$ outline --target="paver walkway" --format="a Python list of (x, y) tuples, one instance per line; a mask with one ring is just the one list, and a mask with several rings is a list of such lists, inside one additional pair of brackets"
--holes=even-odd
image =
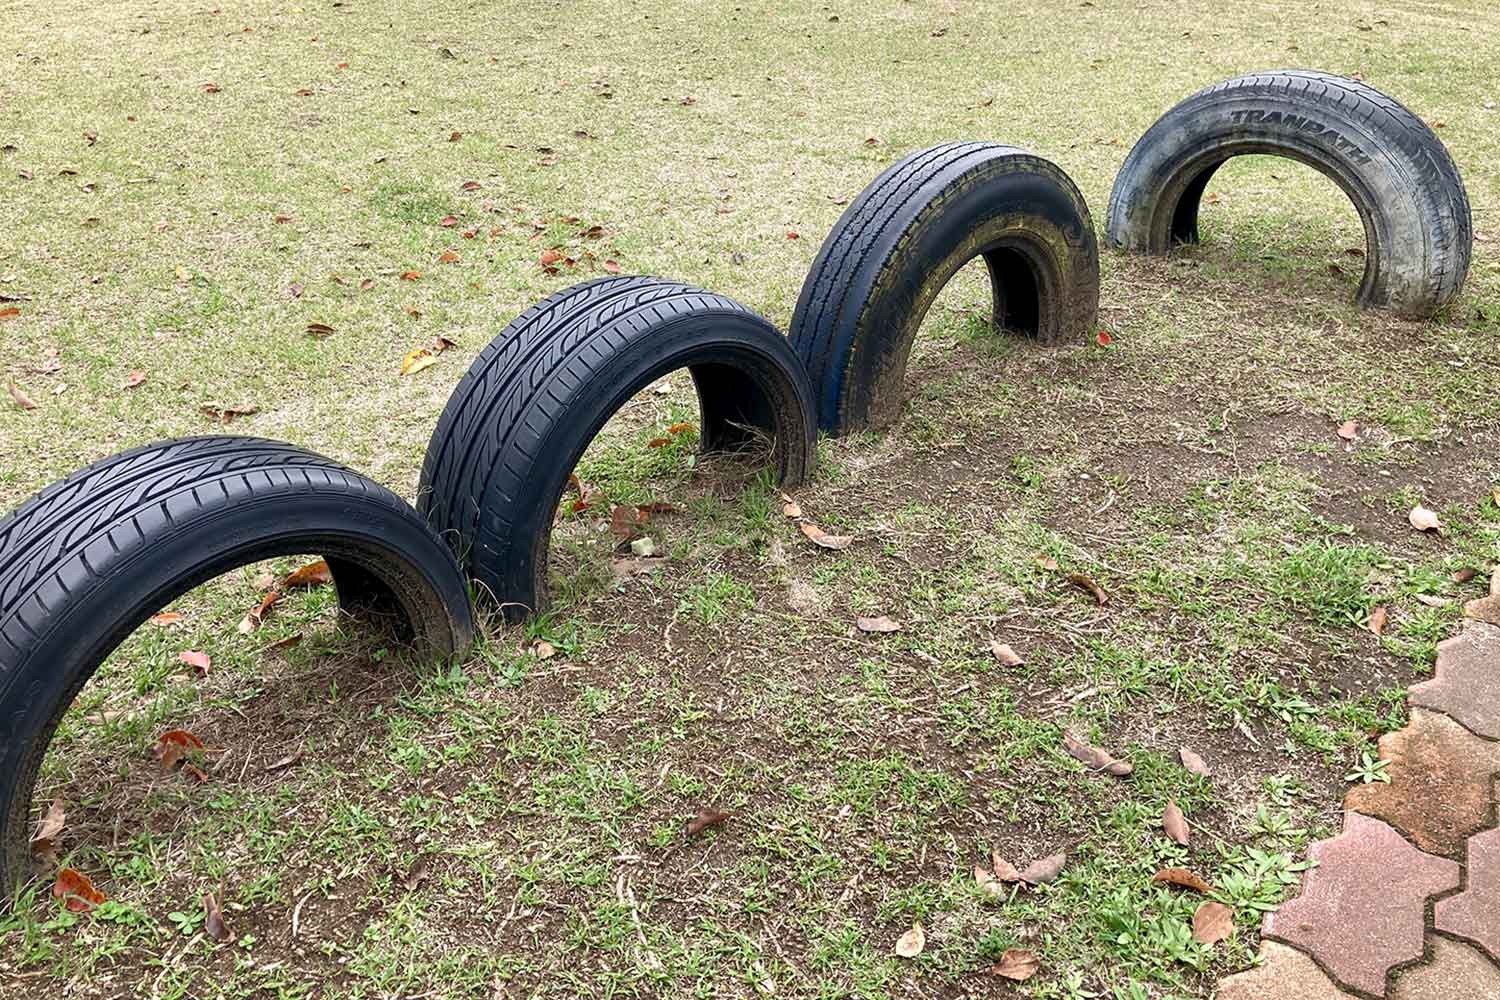
[(1491, 597), (1472, 604), (1459, 634), (1439, 645), (1435, 677), (1410, 688), (1411, 720), (1405, 729), (1382, 737), (1379, 748), (1391, 782), (1357, 786), (1346, 795), (1343, 832), (1308, 848), (1320, 865), (1308, 871), (1300, 894), (1263, 919), (1259, 967), (1220, 981), (1217, 1000), (1347, 1000), (1390, 997), (1394, 1000), (1500, 1000), (1500, 816), (1497, 812), (1497, 780), (1500, 776), (1500, 626), (1490, 623), (1486, 601), (1500, 600), (1500, 574), (1497, 570)]

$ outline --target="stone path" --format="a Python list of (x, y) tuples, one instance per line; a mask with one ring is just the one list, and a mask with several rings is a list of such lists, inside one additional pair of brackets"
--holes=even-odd
[[(1500, 777), (1500, 626), (1467, 620), (1457, 636), (1439, 644), (1435, 677), (1410, 688), (1411, 720), (1406, 728), (1380, 739), (1380, 756), (1388, 761), (1389, 782), (1356, 786), (1346, 795), (1343, 832), (1308, 848), (1318, 866), (1307, 871), (1301, 893), (1264, 918), (1259, 967), (1220, 981), (1217, 1000), (1348, 1000), (1389, 997), (1393, 1000), (1500, 1000), (1500, 820), (1496, 779)], [(1490, 599), (1500, 599), (1499, 572)]]

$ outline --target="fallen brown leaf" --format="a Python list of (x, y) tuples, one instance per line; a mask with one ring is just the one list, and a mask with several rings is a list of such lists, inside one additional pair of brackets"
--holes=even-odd
[(65, 826), (66, 813), (62, 799), (55, 799), (41, 819), (29, 842), (30, 850), (33, 857), (44, 858), (55, 862), (56, 848), (57, 842)]
[(722, 811), (710, 806), (702, 806), (696, 816), (687, 823), (686, 832), (687, 837), (693, 837), (705, 830), (722, 825), (734, 814), (729, 811)]
[(1336, 432), (1339, 437), (1346, 441), (1354, 441), (1358, 435), (1358, 426), (1357, 422), (1351, 419), (1340, 425)]
[(0, 321), (4, 321), (13, 319), (19, 316), (21, 311), (19, 307), (12, 305), (0, 308)]
[(1180, 845), (1187, 846), (1190, 840), (1190, 829), (1183, 813), (1174, 800), (1168, 800), (1163, 812), (1162, 825), (1164, 830), (1171, 839)]
[(335, 332), (334, 328), (329, 325), (319, 322), (312, 322), (306, 325), (306, 332), (310, 335), (317, 339), (321, 339), (331, 335)]
[(1152, 882), (1173, 885), (1207, 894), (1212, 891), (1212, 886), (1190, 871), (1183, 868), (1164, 868), (1153, 874)]
[(144, 383), (147, 379), (147, 374), (139, 370), (128, 373), (121, 387), (125, 389), (132, 389)]
[(803, 520), (799, 525), (801, 532), (816, 545), (823, 548), (833, 550), (842, 550), (848, 548), (855, 540), (853, 536), (829, 534), (816, 525)]
[(870, 633), (887, 633), (899, 631), (904, 627), (898, 622), (887, 616), (882, 615), (877, 617), (858, 617), (856, 623), (858, 629), (863, 632)]
[(96, 889), (89, 878), (73, 868), (64, 868), (58, 872), (52, 891), (53, 898), (65, 900), (66, 909), (73, 912), (85, 912), (104, 902), (106, 898), (104, 894)]
[(1007, 860), (1000, 855), (998, 850), (992, 849), (991, 860), (994, 877), (1005, 882), (1014, 882), (1023, 880), (1020, 872)]
[(33, 401), (12, 381), (8, 383), (8, 391), (12, 398), (21, 409), (26, 410), (36, 410), (37, 404)]
[(649, 519), (649, 515), (645, 515), (635, 507), (618, 505), (611, 509), (610, 529), (612, 533), (623, 541), (627, 541), (638, 535)]
[(1019, 982), (1029, 979), (1039, 971), (1040, 959), (1032, 952), (1026, 949), (1012, 947), (1006, 950), (1002, 955), (1000, 961), (991, 967), (990, 974)]
[(1476, 578), (1479, 574), (1478, 570), (1472, 567), (1465, 567), (1452, 574), (1453, 581), (1460, 584), (1464, 584), (1469, 582)]
[(1063, 733), (1064, 745), (1068, 753), (1095, 771), (1102, 771), (1117, 777), (1123, 777), (1132, 773), (1134, 767), (1127, 762), (1116, 759), (1102, 749), (1084, 742), (1069, 730)]
[(273, 606), (280, 600), (281, 594), (276, 590), (271, 590), (264, 595), (258, 606), (246, 614), (237, 627), (238, 632), (242, 635), (246, 635), (258, 628)]
[(1382, 636), (1386, 627), (1388, 616), (1388, 610), (1386, 606), (1382, 605), (1373, 608), (1368, 617), (1365, 628), (1376, 636)]
[(205, 912), (204, 930), (214, 941), (223, 942), (230, 938), (231, 934), (225, 922), (220, 905), (214, 894), (210, 892), (206, 892), (203, 897), (203, 904)]
[(1203, 758), (1189, 748), (1183, 747), (1179, 749), (1179, 758), (1185, 769), (1194, 774), (1206, 778), (1211, 776), (1211, 770)]
[(1038, 568), (1048, 572), (1056, 572), (1059, 568), (1059, 563), (1055, 558), (1048, 556), (1038, 556), (1035, 561)]
[(1099, 606), (1108, 605), (1109, 597), (1099, 584), (1085, 574), (1075, 572), (1068, 574), (1067, 580), (1076, 587), (1090, 594)]
[(180, 613), (174, 612), (163, 612), (153, 616), (149, 619), (149, 623), (160, 627), (164, 627), (172, 625), (182, 621), (183, 617)]
[(165, 770), (172, 770), (183, 757), (190, 752), (202, 750), (204, 745), (198, 738), (186, 730), (172, 729), (161, 734), (153, 753), (160, 762)]
[(1015, 652), (1010, 645), (995, 640), (991, 640), (989, 648), (996, 660), (1006, 666), (1013, 667), (1024, 665), (1024, 658)]
[(1441, 532), (1443, 526), (1437, 513), (1419, 503), (1409, 512), (1408, 519), (1412, 526), (1419, 531), (1425, 531)]
[(297, 587), (314, 587), (328, 584), (333, 582), (331, 570), (326, 560), (320, 559), (299, 568), (286, 576), (281, 585), (285, 589)]
[(1055, 880), (1059, 875), (1066, 864), (1067, 858), (1066, 853), (1060, 852), (1034, 862), (1019, 873), (1020, 880), (1032, 885), (1046, 884)]
[(926, 944), (925, 933), (922, 926), (919, 922), (913, 924), (910, 930), (900, 936), (894, 946), (894, 953), (899, 957), (907, 959), (913, 959), (922, 952)]
[(1464, 605), (1463, 612), (1466, 618), (1500, 626), (1500, 567), (1497, 567), (1492, 576), (1487, 597), (1471, 600)]
[(455, 250), (450, 248), (441, 253), (437, 259), (437, 263), (454, 263), (461, 262), (461, 255)]
[(188, 650), (179, 653), (178, 657), (180, 661), (190, 667), (200, 676), (206, 676), (210, 671), (212, 662), (210, 656), (202, 651)]
[(1193, 917), (1193, 939), (1204, 945), (1212, 945), (1233, 934), (1234, 928), (1234, 914), (1230, 907), (1212, 900), (1203, 902), (1196, 910)]
[(797, 519), (802, 517), (802, 510), (797, 502), (788, 494), (782, 492), (781, 497), (784, 503), (783, 508), (783, 513), (786, 518)]

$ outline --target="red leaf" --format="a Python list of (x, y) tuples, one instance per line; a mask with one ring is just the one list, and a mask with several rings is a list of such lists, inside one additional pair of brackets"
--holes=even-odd
[(1097, 331), (1096, 340), (1099, 346), (1106, 347), (1113, 343), (1113, 338), (1107, 330), (1101, 328)]
[(705, 806), (700, 808), (696, 816), (688, 822), (686, 829), (687, 836), (692, 837), (707, 829), (719, 826), (726, 822), (733, 814), (728, 811), (722, 811), (710, 806)]
[(457, 226), (459, 221), (454, 215), (449, 215), (440, 220), (439, 225), (446, 228), (452, 228)]
[(328, 584), (332, 582), (331, 570), (326, 560), (318, 560), (301, 567), (287, 575), (282, 583), (282, 587), (288, 589), (295, 587), (314, 587)]
[(1152, 879), (1153, 883), (1168, 884), (1190, 889), (1205, 894), (1212, 892), (1212, 886), (1191, 871), (1183, 868), (1168, 868), (1157, 871)]
[(65, 868), (59, 871), (51, 893), (55, 899), (66, 899), (66, 909), (73, 912), (85, 912), (106, 900), (104, 894), (96, 889), (89, 878), (73, 868)]

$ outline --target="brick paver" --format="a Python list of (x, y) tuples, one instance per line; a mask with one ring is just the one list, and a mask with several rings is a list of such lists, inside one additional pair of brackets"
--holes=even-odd
[(1432, 963), (1397, 973), (1390, 1000), (1500, 1000), (1500, 971), (1478, 951), (1463, 944), (1433, 936), (1429, 942), (1434, 951)]
[(1500, 829), (1494, 829), (1472, 837), (1468, 843), (1467, 885), (1463, 893), (1438, 901), (1434, 909), (1434, 926), (1443, 932), (1467, 939), (1482, 947), (1493, 959), (1500, 962)]
[(1411, 704), (1445, 712), (1479, 735), (1492, 739), (1500, 739), (1500, 627), (1471, 620), (1458, 635), (1439, 644), (1435, 678), (1410, 687), (1409, 698)]
[(1226, 978), (1218, 984), (1216, 1000), (1354, 1000), (1354, 995), (1339, 989), (1309, 956), (1286, 945), (1267, 940), (1262, 942), (1260, 955), (1263, 963), (1255, 969)]
[(1384, 736), (1379, 741), (1379, 755), (1390, 762), (1386, 772), (1391, 782), (1355, 786), (1346, 796), (1345, 807), (1382, 820), (1406, 834), (1422, 850), (1462, 860), (1467, 838), (1491, 825), (1495, 792), (1495, 775), (1500, 772), (1500, 742), (1482, 740), (1445, 715), (1413, 708), (1407, 728)]
[(1262, 934), (1307, 951), (1339, 985), (1383, 996), (1388, 969), (1422, 957), (1427, 898), (1458, 886), (1461, 872), (1456, 862), (1419, 851), (1387, 823), (1350, 811), (1345, 814), (1344, 830), (1339, 836), (1313, 844), (1308, 854), (1320, 864), (1306, 873), (1302, 893), (1265, 918)]

